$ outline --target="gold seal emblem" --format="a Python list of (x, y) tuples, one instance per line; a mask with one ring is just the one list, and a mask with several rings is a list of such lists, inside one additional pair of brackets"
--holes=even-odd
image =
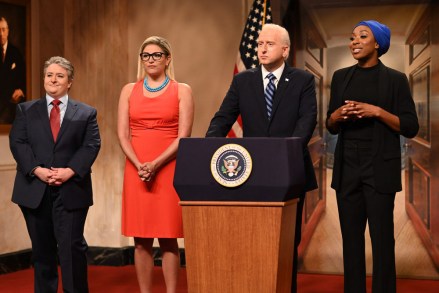
[(217, 149), (213, 155), (211, 161), (211, 173), (215, 180), (220, 184), (226, 187), (236, 187), (242, 185), (250, 176), (252, 168), (252, 160), (248, 151), (240, 145), (236, 144), (226, 144)]

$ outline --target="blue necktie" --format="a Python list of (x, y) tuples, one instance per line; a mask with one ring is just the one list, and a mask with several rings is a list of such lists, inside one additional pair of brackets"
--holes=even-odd
[(270, 120), (272, 115), (273, 99), (276, 89), (274, 82), (276, 79), (276, 77), (271, 73), (270, 73), (265, 77), (269, 79), (269, 81), (266, 87), (264, 94), (266, 102), (267, 110), (267, 115)]

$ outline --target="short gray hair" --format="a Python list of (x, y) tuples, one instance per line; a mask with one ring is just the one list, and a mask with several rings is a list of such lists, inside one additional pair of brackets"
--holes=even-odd
[(286, 56), (284, 56), (284, 60), (287, 60), (289, 56), (290, 51), (291, 43), (288, 31), (283, 27), (279, 25), (271, 23), (267, 24), (264, 24), (262, 28), (262, 30), (266, 29), (278, 31), (277, 32), (280, 34), (281, 42), (287, 47), (286, 52)]
[(47, 69), (50, 65), (55, 64), (59, 65), (60, 66), (66, 70), (68, 75), (68, 80), (71, 81), (73, 80), (74, 76), (74, 68), (71, 62), (63, 57), (57, 56), (56, 56), (49, 58), (44, 64), (44, 75), (46, 75)]
[(281, 35), (282, 42), (289, 47), (291, 46), (291, 43), (288, 31), (283, 27), (279, 25), (271, 23), (267, 24), (264, 24), (262, 28), (262, 31), (264, 28), (277, 30)]

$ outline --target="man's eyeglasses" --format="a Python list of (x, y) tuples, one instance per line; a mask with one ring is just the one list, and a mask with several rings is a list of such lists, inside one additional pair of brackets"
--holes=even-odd
[(140, 57), (142, 61), (149, 61), (149, 60), (152, 56), (153, 61), (159, 61), (164, 56), (162, 55), (167, 55), (163, 52), (159, 52), (149, 53), (142, 52), (141, 54), (140, 52)]

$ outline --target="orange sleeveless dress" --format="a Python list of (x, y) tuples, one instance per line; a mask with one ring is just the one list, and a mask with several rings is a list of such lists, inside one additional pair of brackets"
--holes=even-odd
[[(158, 171), (150, 182), (141, 181), (134, 165), (127, 158), (125, 166), (123, 189), (122, 212), (122, 235), (146, 238), (183, 238), (182, 215), (178, 196), (173, 186), (173, 180), (175, 168), (175, 160), (170, 161)], [(179, 105), (178, 94), (178, 83), (171, 80), (169, 85), (161, 95), (153, 98), (145, 97), (143, 93), (143, 79), (135, 84), (129, 100), (129, 110), (131, 137), (131, 142), (137, 156), (141, 162), (151, 161), (164, 151), (177, 137), (178, 133)]]

